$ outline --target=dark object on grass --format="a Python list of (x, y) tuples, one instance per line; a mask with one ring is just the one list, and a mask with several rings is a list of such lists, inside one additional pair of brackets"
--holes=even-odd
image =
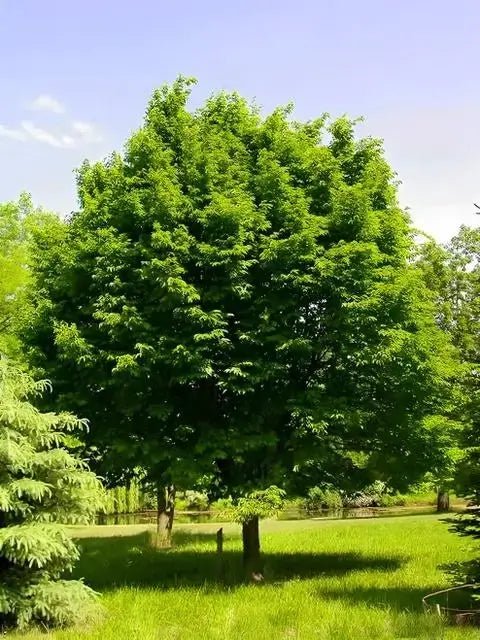
[(469, 625), (480, 626), (480, 608), (475, 608), (476, 600), (465, 593), (469, 590), (479, 590), (479, 584), (466, 584), (431, 593), (425, 596), (422, 600), (424, 610), (428, 613), (433, 613), (438, 615), (448, 622), (460, 626)]
[(224, 582), (225, 574), (224, 560), (223, 553), (223, 528), (217, 529), (216, 538), (217, 564), (218, 578), (220, 582)]
[(217, 547), (217, 553), (221, 554), (223, 551), (223, 528), (219, 528), (216, 535)]

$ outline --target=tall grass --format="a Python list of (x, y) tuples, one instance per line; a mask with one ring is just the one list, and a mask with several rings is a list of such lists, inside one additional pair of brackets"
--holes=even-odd
[(439, 565), (463, 559), (469, 554), (465, 541), (450, 533), (447, 525), (434, 515), (374, 520), (264, 522), (262, 528), (267, 580), (261, 587), (242, 583), (239, 530), (234, 524), (225, 524), (224, 569), (220, 572), (215, 551), (215, 531), (218, 525), (185, 525), (175, 533), (175, 547), (167, 551), (154, 551), (148, 544), (148, 534), (139, 527), (100, 527), (75, 531), (84, 552), (76, 572), (103, 595), (104, 615), (89, 628), (54, 631), (47, 636), (39, 631), (16, 635), (16, 640), (46, 640), (224, 640), (283, 639), (322, 640), (416, 638), (472, 640), (479, 637), (479, 631), (444, 627), (437, 618), (426, 616), (421, 607), (421, 596), (448, 583)]

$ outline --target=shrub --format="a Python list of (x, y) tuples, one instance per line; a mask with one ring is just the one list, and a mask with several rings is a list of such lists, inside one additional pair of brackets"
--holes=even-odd
[(284, 507), (284, 511), (296, 510), (301, 511), (306, 508), (306, 499), (301, 497), (295, 497), (285, 500)]
[(386, 507), (405, 506), (407, 503), (407, 497), (402, 494), (395, 494), (383, 493), (379, 498), (379, 506)]
[(305, 504), (307, 510), (312, 511), (322, 509), (341, 509), (343, 505), (341, 494), (333, 488), (328, 486), (322, 487), (316, 486), (309, 489)]
[(187, 490), (184, 497), (186, 510), (203, 511), (209, 509), (209, 503), (208, 496), (204, 493), (197, 491), (191, 490)]

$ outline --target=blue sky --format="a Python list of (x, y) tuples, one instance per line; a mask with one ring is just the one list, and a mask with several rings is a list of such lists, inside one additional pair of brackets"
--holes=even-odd
[(233, 2), (214, 0), (171, 2), (148, 0), (0, 0), (0, 201), (16, 198), (21, 190), (30, 191), (37, 203), (64, 213), (76, 208), (74, 170), (84, 158), (97, 159), (120, 147), (131, 131), (140, 125), (147, 99), (156, 86), (173, 80), (179, 73), (196, 76), (199, 81), (192, 98), (192, 107), (218, 89), (235, 89), (268, 109), (294, 100), (297, 118), (308, 119), (326, 111), (334, 115), (346, 113), (367, 118), (360, 131), (384, 138), (387, 155), (402, 180), (400, 195), (402, 205), (410, 207), (415, 224), (442, 240), (448, 239), (462, 223), (475, 224), (472, 202), (480, 199), (480, 84), (478, 77), (480, 54), (480, 2), (476, 0), (329, 0), (246, 0)]

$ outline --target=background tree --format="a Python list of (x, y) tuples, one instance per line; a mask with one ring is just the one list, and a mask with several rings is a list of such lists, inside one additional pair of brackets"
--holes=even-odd
[(417, 263), (421, 270), (428, 289), (434, 296), (437, 322), (451, 337), (453, 343), (459, 350), (462, 360), (466, 362), (478, 362), (480, 358), (480, 302), (479, 298), (480, 278), (480, 230), (462, 226), (457, 234), (447, 245), (443, 246), (430, 239), (419, 245)]
[[(72, 406), (92, 420), (90, 443), (102, 453), (101, 462), (109, 468), (143, 466), (153, 480), (163, 484), (203, 478), (212, 495), (232, 494), (237, 499), (272, 485), (291, 490), (325, 481), (354, 488), (380, 477), (402, 488), (442, 457), (434, 415), (443, 410), (454, 365), (448, 341), (434, 323), (433, 310), (418, 272), (409, 262), (412, 245), (409, 221), (397, 205), (394, 175), (384, 158), (379, 140), (355, 140), (354, 124), (345, 117), (328, 124), (325, 116), (308, 123), (293, 122), (290, 108), (280, 108), (264, 118), (236, 94), (217, 94), (193, 114), (186, 109), (191, 82), (182, 78), (154, 93), (147, 110), (144, 126), (129, 139), (123, 155), (114, 154), (105, 163), (84, 164), (78, 175), (80, 210), (72, 216), (63, 243), (35, 250), (41, 256), (36, 275), (41, 304), (29, 330), (33, 353), (54, 383), (58, 406)], [(256, 548), (258, 521), (254, 516), (243, 524), (245, 548)]]
[[(63, 227), (62, 221), (55, 215), (33, 205), (31, 197), (24, 192), (16, 202), (0, 203), (0, 353), (8, 354), (18, 360), (21, 356), (22, 331), (32, 312), (31, 299), (28, 293), (31, 272), (30, 267), (32, 261), (31, 248), (32, 233), (35, 233), (39, 245), (41, 232), (53, 246), (58, 241), (58, 230)], [(34, 258), (40, 259), (40, 255)]]
[[(433, 475), (438, 487), (438, 510), (448, 510), (448, 490), (456, 485), (461, 494), (464, 490), (458, 484), (456, 478), (457, 470), (470, 465), (468, 458), (463, 461), (466, 444), (465, 439), (471, 439), (472, 417), (475, 413), (475, 395), (477, 372), (480, 359), (480, 230), (462, 226), (459, 232), (446, 246), (441, 246), (431, 239), (419, 245), (417, 264), (421, 271), (429, 292), (433, 297), (438, 325), (449, 335), (458, 352), (463, 365), (456, 382), (448, 419), (443, 430), (446, 450), (446, 463), (434, 471)], [(460, 470), (460, 475), (464, 477), (465, 471)]]
[(32, 210), (31, 199), (26, 195), (22, 195), (18, 202), (0, 203), (0, 337), (0, 352), (18, 355), (18, 341), (17, 336), (19, 328), (25, 316), (27, 307), (26, 288), (28, 281), (27, 256), (27, 244), (25, 228), (25, 220)]
[[(465, 365), (465, 372), (461, 380), (462, 386), (462, 396), (457, 408), (464, 426), (459, 441), (463, 454), (457, 466), (455, 487), (458, 494), (467, 498), (471, 504), (469, 510), (454, 521), (453, 527), (458, 533), (480, 539), (480, 449), (479, 445), (480, 429), (480, 229), (462, 227), (448, 246), (446, 264), (450, 270), (449, 283), (449, 305), (451, 317), (451, 332)], [(480, 564), (478, 560), (464, 565), (462, 580), (478, 580), (480, 576)]]

